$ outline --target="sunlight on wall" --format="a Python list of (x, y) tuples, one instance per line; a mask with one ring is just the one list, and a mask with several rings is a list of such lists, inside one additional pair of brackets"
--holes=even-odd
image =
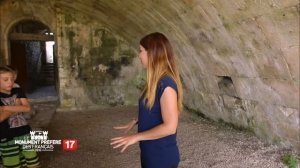
[(46, 59), (47, 63), (54, 63), (53, 58), (53, 49), (55, 42), (53, 41), (49, 41), (47, 42), (46, 43)]

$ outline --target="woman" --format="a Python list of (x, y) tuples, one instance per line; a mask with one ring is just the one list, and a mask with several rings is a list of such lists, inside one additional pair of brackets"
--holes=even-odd
[(139, 141), (141, 152), (141, 164), (143, 168), (176, 168), (180, 162), (179, 153), (176, 141), (176, 133), (178, 122), (179, 113), (182, 107), (182, 87), (172, 48), (168, 39), (163, 34), (155, 32), (143, 37), (140, 42), (140, 50), (139, 57), (142, 63), (147, 70), (147, 82), (142, 95), (139, 100), (139, 113), (138, 120), (134, 120), (123, 126), (115, 127), (115, 129), (123, 129), (127, 132), (136, 124), (138, 124), (138, 133), (131, 135), (113, 138), (111, 144), (115, 148), (122, 148), (121, 153), (129, 146)]

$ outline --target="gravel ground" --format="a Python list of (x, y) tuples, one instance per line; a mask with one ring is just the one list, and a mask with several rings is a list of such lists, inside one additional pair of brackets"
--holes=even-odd
[[(53, 152), (40, 152), (40, 158), (43, 168), (140, 168), (138, 144), (132, 145), (122, 154), (117, 150), (111, 148), (110, 144), (110, 138), (118, 136), (123, 133), (111, 127), (118, 125), (124, 124), (137, 115), (137, 107), (118, 107), (116, 108), (108, 108), (94, 111), (68, 112), (63, 112), (55, 113), (51, 121), (48, 126), (41, 128), (49, 131), (49, 139), (78, 139), (78, 147), (77, 151), (63, 151), (61, 146), (57, 146)], [(290, 152), (289, 150), (280, 148), (273, 145), (267, 145), (254, 136), (248, 133), (239, 131), (223, 125), (214, 123), (203, 119), (197, 119), (184, 111), (181, 116), (178, 131), (178, 143), (181, 154), (181, 160), (179, 168), (281, 168), (285, 167), (280, 160), (283, 155)], [(134, 129), (131, 133), (136, 132)]]

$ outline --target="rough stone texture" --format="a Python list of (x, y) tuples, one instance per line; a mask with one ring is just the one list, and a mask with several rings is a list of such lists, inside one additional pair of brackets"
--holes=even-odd
[(78, 15), (75, 10), (61, 9), (57, 9), (57, 36), (58, 48), (58, 55), (61, 55), (58, 59), (60, 78), (60, 98), (62, 99), (61, 108), (72, 108), (83, 109), (101, 105), (114, 105), (134, 104), (137, 102), (130, 97), (137, 97), (138, 91), (136, 87), (131, 81), (135, 81), (142, 67), (137, 64), (136, 50), (131, 47), (128, 43), (96, 21), (85, 15)]
[(123, 56), (130, 58), (137, 53), (138, 41), (142, 36), (150, 32), (157, 31), (165, 33), (170, 39), (178, 56), (180, 64), (185, 91), (184, 103), (186, 107), (215, 120), (228, 122), (252, 130), (259, 136), (286, 146), (293, 146), (300, 149), (299, 130), (299, 0), (184, 0), (175, 2), (171, 0), (157, 1), (145, 1), (141, 0), (129, 1), (111, 0), (107, 1), (93, 0), (52, 0), (45, 1), (5, 0), (1, 2), (0, 11), (1, 63), (9, 62), (8, 42), (7, 38), (9, 30), (14, 24), (21, 20), (28, 19), (39, 20), (55, 32), (56, 36), (59, 74), (59, 88), (61, 107), (73, 109), (92, 107), (103, 103), (112, 105), (129, 104), (136, 101), (139, 94), (134, 84), (141, 84), (141, 75), (137, 58), (122, 61)]

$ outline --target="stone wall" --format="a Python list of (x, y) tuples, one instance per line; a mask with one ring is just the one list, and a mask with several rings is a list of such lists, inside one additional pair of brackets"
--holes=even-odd
[(32, 1), (14, 0), (4, 0), (0, 2), (0, 40), (0, 63), (5, 64), (10, 63), (10, 49), (8, 35), (12, 28), (21, 21), (28, 20), (38, 21), (48, 26), (51, 31), (55, 31), (56, 27), (55, 13), (53, 9), (54, 1), (46, 1), (36, 0)]
[(61, 106), (65, 108), (83, 108), (106, 103), (114, 105), (129, 104), (136, 101), (138, 91), (132, 83), (139, 83), (141, 76), (138, 58), (133, 58), (137, 53), (139, 39), (146, 34), (155, 31), (160, 31), (168, 36), (175, 50), (180, 64), (185, 94), (184, 103), (187, 109), (208, 117), (216, 121), (223, 121), (252, 131), (266, 140), (288, 146), (293, 146), (300, 149), (299, 130), (299, 0), (190, 0), (175, 1), (169, 0), (159, 1), (155, 0), (149, 1), (138, 0), (130, 1), (108, 0), (110, 1), (80, 0), (27, 1), (17, 0), (13, 1), (3, 0), (0, 5), (0, 16), (1, 58), (5, 61), (9, 60), (6, 34), (12, 24), (25, 17), (39, 20), (49, 26), (51, 30), (55, 30), (57, 46), (59, 75), (59, 87)]
[(139, 64), (136, 51), (137, 46), (132, 46), (119, 36), (100, 23), (86, 15), (78, 14), (77, 11), (65, 9), (58, 9), (57, 18), (57, 27), (58, 59), (59, 69), (61, 108), (70, 108), (83, 109), (95, 107), (103, 105), (128, 105), (137, 104), (139, 92), (136, 85), (141, 77), (142, 68)]
[[(183, 70), (186, 76), (184, 76), (185, 86), (185, 94), (188, 99), (185, 99), (185, 106), (214, 120), (227, 122), (252, 131), (270, 142), (280, 143), (288, 146), (292, 144), (299, 148), (299, 42), (299, 7), (296, 2), (292, 6), (292, 1), (283, 3), (283, 1), (256, 1), (256, 4), (249, 1), (223, 2), (225, 1), (213, 1), (211, 5), (215, 8), (215, 16), (211, 16), (214, 12), (207, 12), (205, 17), (211, 17), (211, 22), (219, 20), (222, 25), (218, 26), (208, 23), (206, 26), (202, 21), (200, 26), (202, 30), (189, 38), (192, 45), (200, 57), (196, 57), (194, 61), (190, 60), (185, 62), (193, 62), (197, 65), (183, 65), (184, 68), (189, 70)], [(202, 9), (210, 8), (203, 4)], [(202, 67), (200, 71), (198, 67)], [(234, 6), (227, 6), (230, 4)]]

